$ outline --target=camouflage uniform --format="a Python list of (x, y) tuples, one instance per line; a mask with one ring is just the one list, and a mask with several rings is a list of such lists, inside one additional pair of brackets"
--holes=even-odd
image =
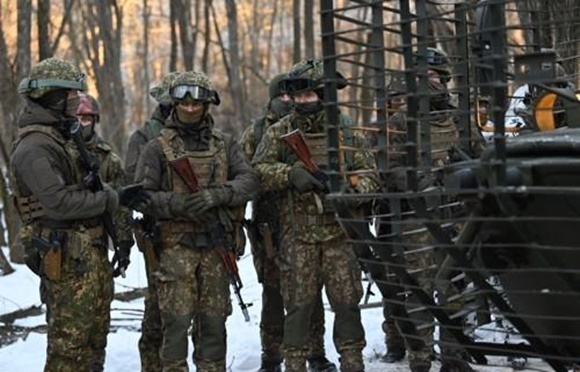
[[(145, 217), (135, 225), (135, 236), (138, 248), (144, 255), (148, 286), (145, 302), (139, 346), (142, 372), (154, 372), (161, 371), (161, 363), (159, 358), (162, 342), (162, 331), (156, 282), (153, 275), (157, 265), (159, 252), (156, 252), (153, 241), (154, 227), (154, 218), (150, 215)], [(138, 160), (145, 145), (151, 140), (158, 137), (171, 110), (171, 101), (169, 95), (169, 86), (180, 73), (172, 72), (165, 76), (161, 84), (152, 88), (149, 93), (158, 103), (150, 119), (140, 128), (130, 136), (126, 158), (126, 172), (130, 181), (134, 181)]]
[[(232, 312), (226, 271), (218, 250), (220, 242), (215, 239), (225, 239), (225, 245), (231, 246), (235, 232), (232, 227), (231, 208), (244, 204), (254, 196), (260, 184), (257, 175), (245, 158), (238, 144), (228, 135), (214, 128), (213, 117), (208, 113), (209, 103), (219, 104), (219, 99), (205, 74), (196, 72), (184, 72), (171, 84), (170, 91), (177, 103), (185, 102), (188, 96), (195, 101), (203, 103), (204, 116), (198, 121), (187, 124), (180, 121), (176, 105), (161, 134), (145, 146), (137, 168), (136, 181), (142, 182), (150, 194), (150, 203), (144, 212), (157, 218), (163, 247), (160, 253), (159, 268), (155, 275), (157, 282), (163, 332), (163, 343), (160, 357), (164, 372), (187, 371), (188, 329), (195, 320), (193, 339), (195, 351), (193, 357), (198, 372), (225, 371), (226, 341), (225, 319)], [(195, 172), (201, 190), (192, 194), (187, 186), (168, 163), (184, 155)], [(200, 200), (204, 201), (208, 194), (212, 202), (211, 207), (196, 209)]]
[[(318, 295), (324, 285), (332, 308), (335, 313), (334, 342), (339, 353), (342, 371), (363, 371), (362, 349), (365, 345), (364, 332), (361, 322), (358, 304), (362, 296), (361, 273), (353, 250), (347, 243), (343, 232), (330, 209), (319, 210), (320, 202), (325, 200), (325, 194), (320, 191), (299, 192), (292, 186), (291, 175), (303, 168), (297, 158), (286, 146), (280, 137), (297, 128), (301, 129), (317, 163), (323, 166), (327, 165), (325, 125), (326, 117), (319, 99), (317, 111), (306, 115), (299, 103), (294, 104), (297, 111), (285, 117), (267, 129), (257, 149), (253, 164), (260, 173), (264, 192), (277, 190), (282, 193), (279, 262), (281, 274), (281, 286), (286, 314), (284, 333), (284, 351), (286, 372), (301, 372), (305, 370), (308, 347), (309, 327)], [(352, 146), (361, 149), (353, 154), (352, 170), (368, 170), (372, 173), (362, 173), (355, 187), (357, 192), (363, 193), (376, 190), (375, 166), (372, 155), (364, 150), (365, 138), (360, 135), (354, 135)], [(320, 82), (323, 74), (321, 61), (302, 61), (293, 67), (289, 76), (301, 75), (317, 94), (321, 98), (320, 87), (313, 85)], [(350, 119), (341, 115), (341, 123), (347, 123)]]
[[(262, 298), (262, 306), (260, 326), (260, 336), (262, 348), (262, 362), (261, 371), (266, 372), (279, 370), (282, 359), (280, 347), (283, 339), (284, 315), (284, 306), (280, 286), (280, 270), (277, 260), (279, 245), (280, 207), (275, 201), (280, 200), (280, 193), (275, 191), (260, 192), (253, 202), (252, 228), (250, 233), (253, 258), (258, 280), (263, 285)], [(240, 144), (247, 158), (252, 159), (265, 130), (289, 113), (291, 106), (283, 107), (279, 97), (282, 93), (279, 84), (287, 74), (280, 74), (273, 78), (269, 87), (270, 100), (265, 115), (252, 121), (251, 125), (242, 133)], [(310, 331), (310, 351), (309, 359), (311, 369), (316, 366), (327, 370), (335, 366), (325, 358), (324, 341), (324, 309), (322, 301), (322, 293), (320, 293), (315, 306)], [(267, 247), (264, 238), (264, 234), (269, 234), (273, 247)]]
[[(85, 90), (81, 75), (69, 62), (51, 58), (43, 61), (32, 68), (30, 76), (21, 82), (19, 90), (27, 102), (18, 120), (19, 130), (11, 153), (11, 174), (18, 208), (27, 236), (24, 240), (29, 265), (45, 279), (47, 287), (48, 316), (47, 357), (44, 372), (102, 371), (110, 318), (110, 303), (113, 291), (112, 269), (108, 259), (105, 232), (100, 217), (105, 211), (115, 212), (118, 201), (116, 193), (109, 186), (103, 191), (93, 192), (87, 189), (83, 181), (85, 171), (79, 166), (77, 148), (68, 138), (71, 123), (75, 121), (78, 96), (68, 96), (70, 91)], [(40, 249), (42, 241), (47, 249)]]
[[(430, 68), (440, 73), (441, 83), (430, 82), (430, 132), (432, 165), (435, 169), (440, 168), (450, 161), (449, 157), (450, 151), (458, 142), (458, 131), (454, 120), (453, 111), (449, 109), (449, 96), (446, 89), (445, 74), (447, 67), (441, 64)], [(409, 320), (398, 319), (396, 323), (405, 340), (410, 368), (414, 372), (429, 371), (431, 365), (433, 338), (433, 328), (425, 325), (434, 323), (432, 315), (414, 295), (408, 294), (405, 301), (405, 307), (401, 316)], [(434, 280), (440, 259), (433, 249), (421, 250), (422, 248), (436, 243), (421, 223), (411, 222), (413, 217), (402, 225), (403, 231), (399, 232), (397, 239), (402, 246), (407, 264), (407, 270), (413, 272), (421, 288), (429, 295), (433, 295), (435, 289)], [(388, 188), (401, 191), (406, 190), (405, 174), (407, 130), (406, 107), (401, 107), (401, 111), (388, 119), (389, 141), (389, 167), (393, 171), (386, 180)], [(423, 189), (437, 183), (436, 172), (423, 173), (419, 177), (419, 188)], [(412, 207), (403, 199), (398, 207), (408, 215)], [(449, 354), (442, 344), (442, 360), (445, 368)], [(442, 296), (448, 295), (451, 288), (438, 288)], [(442, 332), (441, 339), (449, 337), (446, 332)], [(422, 330), (416, 330), (413, 324), (422, 326)], [(464, 370), (460, 364), (458, 371)], [(448, 304), (453, 307), (458, 304)], [(422, 148), (419, 142), (418, 149)]]

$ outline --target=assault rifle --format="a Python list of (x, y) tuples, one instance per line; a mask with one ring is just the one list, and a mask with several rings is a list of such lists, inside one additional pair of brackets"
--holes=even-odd
[[(325, 186), (325, 192), (329, 192), (327, 183), (329, 179), (328, 175), (321, 170), (318, 165), (314, 162), (309, 148), (300, 129), (298, 128), (280, 137), (285, 141), (286, 144), (311, 174)], [(370, 296), (375, 294), (371, 290), (374, 280), (366, 264), (362, 263), (359, 259), (359, 263), (367, 281), (368, 282), (364, 299), (364, 304), (368, 303)], [(337, 207), (338, 200), (334, 205)], [(341, 223), (343, 230), (345, 226)]]
[[(80, 154), (80, 159), (86, 172), (84, 179), (84, 183), (91, 191), (95, 192), (104, 190), (104, 185), (99, 173), (99, 165), (95, 157), (90, 154), (82, 134), (82, 127), (79, 122), (75, 122), (70, 129), (70, 135), (76, 146)], [(114, 269), (113, 275), (116, 277), (120, 276), (125, 277), (125, 271), (130, 262), (129, 257), (124, 252), (120, 252), (120, 248), (117, 233), (111, 213), (106, 210), (102, 215), (102, 220), (106, 234), (110, 237), (113, 244), (114, 254), (112, 261), (112, 265)]]
[[(247, 309), (252, 304), (246, 304), (241, 295), (241, 290), (243, 287), (236, 260), (236, 256), (232, 249), (226, 249), (225, 232), (223, 225), (218, 221), (214, 224), (209, 226), (212, 243), (220, 256), (224, 265), (230, 284), (233, 288), (238, 301), (239, 306), (247, 323), (251, 320)], [(190, 162), (185, 155), (169, 162), (171, 167), (186, 185), (191, 193), (195, 193), (200, 191), (199, 183)]]

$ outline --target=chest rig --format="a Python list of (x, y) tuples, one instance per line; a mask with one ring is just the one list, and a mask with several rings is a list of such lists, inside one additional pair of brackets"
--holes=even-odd
[(190, 151), (185, 149), (185, 144), (178, 134), (174, 129), (166, 128), (161, 131), (161, 135), (158, 139), (161, 145), (167, 164), (168, 181), (172, 191), (179, 194), (191, 193), (187, 186), (170, 165), (173, 160), (186, 156), (195, 174), (201, 189), (210, 187), (221, 186), (227, 181), (228, 162), (225, 141), (221, 133), (212, 131), (207, 150), (197, 151)]

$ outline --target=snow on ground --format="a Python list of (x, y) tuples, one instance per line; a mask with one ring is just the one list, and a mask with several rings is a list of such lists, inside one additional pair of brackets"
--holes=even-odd
[[(248, 252), (239, 262), (240, 271), (244, 285), (242, 292), (244, 301), (254, 303), (249, 309), (251, 321), (246, 323), (234, 299), (234, 311), (227, 321), (228, 337), (227, 363), (231, 372), (257, 371), (260, 364), (259, 318), (260, 316), (261, 288), (257, 281), (251, 257)], [(107, 356), (105, 370), (113, 372), (140, 371), (140, 364), (137, 344), (140, 334), (140, 323), (143, 307), (143, 298), (128, 302), (113, 301), (112, 306), (112, 330), (108, 337)], [(0, 315), (40, 304), (38, 289), (39, 279), (23, 265), (13, 265), (17, 272), (0, 278)], [(0, 349), (0, 372), (22, 371), (27, 372), (39, 372), (43, 369), (46, 350), (46, 334), (31, 332), (28, 337)], [(367, 344), (364, 353), (367, 371), (371, 372), (386, 371), (390, 372), (409, 371), (406, 359), (394, 365), (384, 364), (376, 359), (385, 352), (384, 335), (381, 329), (382, 313), (380, 308), (362, 310), (362, 317), (366, 333)], [(130, 266), (126, 278), (116, 279), (116, 293), (146, 286), (143, 258), (137, 249), (133, 249)], [(325, 298), (326, 318), (326, 348), (329, 359), (338, 363), (338, 356), (332, 343), (333, 314), (329, 309), (328, 302)], [(17, 320), (14, 325), (30, 327), (45, 324), (44, 314)], [(511, 372), (512, 368), (489, 367), (476, 367), (478, 371)], [(541, 370), (550, 371), (544, 363), (535, 362), (528, 365)], [(499, 366), (506, 366), (505, 358), (490, 358), (490, 361)], [(434, 371), (438, 370), (439, 365), (435, 364)]]

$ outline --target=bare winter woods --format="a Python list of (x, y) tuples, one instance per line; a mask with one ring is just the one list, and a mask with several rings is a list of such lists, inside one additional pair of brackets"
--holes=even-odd
[[(7, 176), (10, 146), (17, 129), (15, 124), (21, 103), (16, 88), (19, 82), (39, 60), (53, 56), (72, 61), (87, 75), (89, 93), (97, 97), (101, 105), (100, 133), (123, 154), (129, 135), (148, 118), (155, 104), (148, 94), (149, 88), (161, 80), (165, 73), (175, 70), (202, 70), (211, 77), (222, 99), (222, 105), (213, 112), (219, 126), (238, 135), (254, 116), (258, 115), (267, 101), (267, 83), (272, 76), (288, 70), (294, 63), (304, 58), (321, 57), (319, 1), (311, 0), (0, 0), (0, 162), (3, 175), (0, 179), (3, 215), (8, 233), (0, 232), (0, 243), (13, 247), (19, 222), (13, 209)], [(425, 0), (428, 13), (441, 15), (430, 26), (433, 34), (439, 37), (451, 57), (456, 55), (454, 43), (443, 41), (454, 33), (453, 23), (444, 21), (453, 17), (453, 0), (432, 2)], [(578, 54), (579, 29), (545, 29), (546, 45), (554, 45), (564, 58)], [(579, 16), (564, 11), (573, 8), (574, 0), (518, 0), (507, 7), (541, 9), (555, 19)], [(352, 50), (336, 50), (345, 55), (350, 52), (349, 62), (341, 72), (346, 76), (360, 76), (364, 79), (371, 79), (373, 72), (357, 71), (369, 54), (357, 53), (357, 48), (363, 48), (371, 33), (359, 32), (348, 35), (359, 42)], [(350, 100), (372, 98), (373, 91), (359, 89), (368, 82), (351, 81), (351, 88), (344, 91)], [(370, 21), (369, 7), (353, 8), (348, 17)], [(400, 44), (399, 35), (388, 32), (388, 25), (396, 20), (385, 19), (385, 42), (389, 45)], [(372, 108), (350, 112), (355, 121), (369, 121), (372, 115)], [(528, 35), (515, 32), (509, 35), (510, 43), (526, 45)], [(401, 61), (396, 58), (386, 58), (388, 69), (402, 68)], [(353, 5), (360, 1), (335, 0), (336, 7)], [(398, 7), (399, 0), (385, 0), (383, 6)], [(16, 250), (11, 250), (11, 259), (17, 262), (22, 260)], [(514, 23), (534, 22), (532, 19), (513, 19)], [(341, 20), (336, 18), (336, 29), (341, 30)], [(518, 13), (508, 12), (506, 17), (519, 17)], [(578, 66), (569, 66), (569, 71), (577, 71)], [(9, 242), (1, 242), (6, 235)], [(576, 40), (572, 45), (565, 40)]]

